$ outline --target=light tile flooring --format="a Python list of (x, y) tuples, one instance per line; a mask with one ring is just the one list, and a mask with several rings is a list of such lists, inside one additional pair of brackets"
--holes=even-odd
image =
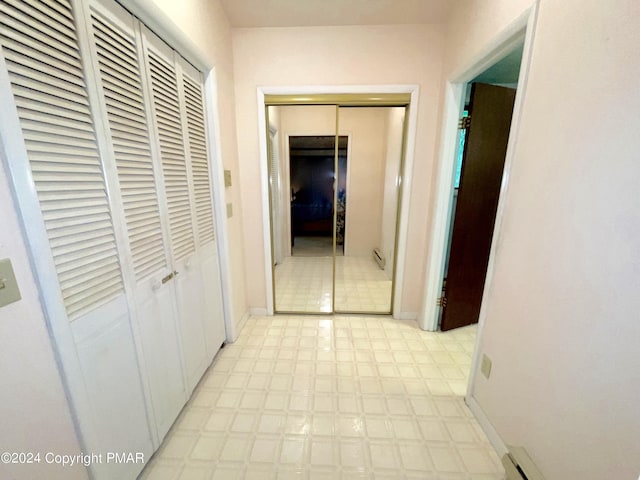
[(335, 310), (344, 312), (391, 313), (391, 293), (392, 281), (371, 256), (361, 257), (336, 257), (336, 287)]
[[(333, 257), (324, 257), (291, 256), (275, 267), (275, 291), (276, 311), (285, 312), (329, 313), (333, 311), (331, 302), (333, 271)], [(371, 257), (337, 256), (336, 261), (336, 287), (335, 310), (348, 312), (387, 313), (391, 311), (391, 281), (384, 272)]]
[(279, 316), (250, 318), (236, 343), (227, 346), (221, 351), (141, 478), (149, 480), (316, 479), (353, 479), (500, 480), (504, 474), (497, 457), (463, 400), (475, 335), (475, 327), (468, 327), (445, 333), (422, 332), (413, 322), (398, 321), (387, 317), (325, 316), (327, 317)]
[(275, 311), (288, 312), (331, 313), (332, 307), (333, 258), (328, 256), (320, 257), (292, 256), (285, 257), (282, 263), (276, 265), (274, 278), (275, 298)]
[[(292, 256), (333, 256), (333, 237), (309, 236), (300, 236), (295, 237), (294, 244), (292, 248)], [(343, 245), (336, 245), (336, 255), (343, 255)]]

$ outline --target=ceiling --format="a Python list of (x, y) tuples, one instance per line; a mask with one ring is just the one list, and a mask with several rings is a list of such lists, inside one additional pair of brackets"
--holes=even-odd
[(277, 27), (314, 26), (420, 24), (441, 23), (445, 22), (455, 1), (449, 0), (220, 0), (233, 27)]

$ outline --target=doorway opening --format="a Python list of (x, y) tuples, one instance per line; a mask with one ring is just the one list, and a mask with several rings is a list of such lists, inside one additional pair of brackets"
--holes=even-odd
[(336, 244), (336, 255), (342, 255), (344, 250), (344, 216), (346, 197), (346, 177), (348, 136), (340, 136), (338, 140), (337, 204), (335, 204), (333, 191), (335, 155), (335, 136), (289, 136), (289, 163), (291, 198), (290, 212), (291, 224), (291, 238), (292, 256), (333, 256), (333, 212), (337, 205)]
[[(535, 9), (528, 10), (492, 41), (490, 45), (465, 68), (453, 73), (445, 88), (444, 122), (440, 156), (441, 163), (436, 184), (436, 205), (433, 218), (432, 239), (429, 250), (423, 304), (418, 320), (420, 327), (426, 330), (436, 331), (441, 328), (440, 322), (451, 304), (442, 291), (444, 285), (447, 292), (451, 286), (452, 250), (454, 245), (455, 215), (459, 209), (460, 195), (455, 189), (456, 173), (460, 173), (460, 189), (464, 188), (465, 170), (464, 166), (465, 148), (460, 144), (469, 145), (470, 122), (460, 120), (471, 101), (473, 86), (483, 83), (515, 90), (508, 117), (509, 121), (514, 120), (514, 124), (501, 127), (507, 132), (502, 150), (502, 169), (500, 173), (492, 219), (488, 224), (489, 238), (484, 266), (476, 277), (480, 279), (480, 294), (475, 296), (477, 307), (470, 321), (468, 314), (465, 324), (482, 323), (482, 313), (480, 308), (484, 294), (485, 279), (491, 276), (495, 243), (492, 232), (498, 231), (504, 206), (502, 199), (507, 186), (513, 147), (511, 139), (515, 137), (519, 122), (520, 111), (531, 51), (533, 25), (535, 21)], [(466, 235), (472, 237), (475, 229), (471, 228)], [(483, 195), (476, 193), (477, 198)], [(475, 116), (470, 112), (471, 119)]]
[(515, 99), (524, 45), (523, 37), (507, 55), (465, 85), (465, 104), (459, 124), (460, 131), (455, 173), (451, 190), (451, 209), (445, 254), (440, 305), (440, 330), (445, 331), (477, 323), (479, 317), (492, 240)]

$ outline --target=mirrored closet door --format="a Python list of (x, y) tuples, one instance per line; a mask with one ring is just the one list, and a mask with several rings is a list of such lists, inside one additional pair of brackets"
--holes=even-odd
[(336, 106), (268, 106), (269, 142), (269, 168), (270, 210), (275, 311), (280, 312), (328, 313), (333, 312), (334, 199), (336, 128)]
[(348, 137), (350, 146), (345, 171), (338, 171), (338, 206), (339, 226), (342, 222), (342, 255), (336, 257), (335, 268), (335, 311), (347, 313), (371, 313), (390, 314), (392, 309), (394, 268), (400, 172), (402, 153), (405, 107), (339, 107), (339, 131)]
[(268, 158), (272, 269), (274, 292), (274, 311), (280, 313), (392, 313), (398, 212), (399, 208), (406, 104), (378, 106), (373, 103), (366, 106), (353, 106), (349, 104), (317, 105), (278, 104), (266, 107)]

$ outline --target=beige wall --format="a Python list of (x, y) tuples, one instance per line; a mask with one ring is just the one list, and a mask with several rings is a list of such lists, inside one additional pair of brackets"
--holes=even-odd
[[(11, 260), (23, 300), (0, 308), (0, 417), (2, 423), (0, 435), (0, 452), (32, 452), (79, 453), (81, 449), (77, 439), (47, 329), (35, 281), (10, 190), (2, 152), (0, 158), (0, 259), (7, 258)], [(65, 468), (46, 464), (43, 459), (42, 463), (30, 465), (6, 465), (0, 462), (0, 478), (45, 478), (65, 480), (88, 478), (84, 467)]]
[[(639, 322), (640, 300), (640, 202), (637, 190), (640, 183), (639, 143), (640, 77), (640, 4), (635, 0), (599, 2), (541, 0), (531, 65), (509, 182), (504, 215), (486, 307), (486, 323), (480, 349), (494, 360), (490, 380), (478, 375), (473, 386), (473, 395), (506, 444), (524, 446), (548, 480), (636, 479), (640, 471), (640, 377)], [(451, 39), (448, 59), (469, 59), (522, 8), (510, 0), (488, 2), (479, 0), (464, 2), (451, 32), (469, 31), (464, 48)]]
[(219, 121), (222, 162), (225, 169), (231, 170), (233, 186), (225, 189), (226, 202), (232, 204), (233, 216), (227, 220), (229, 252), (232, 282), (233, 304), (233, 317), (237, 326), (247, 311), (245, 284), (245, 275), (254, 276), (253, 271), (246, 273), (244, 257), (243, 211), (240, 190), (240, 176), (236, 143), (233, 62), (231, 43), (231, 29), (225, 14), (218, 0), (185, 0), (178, 2), (171, 0), (146, 0), (147, 4), (152, 4), (175, 23), (211, 63), (215, 68), (218, 90)]
[(445, 73), (449, 74), (468, 65), (472, 58), (476, 55), (501, 31), (524, 13), (535, 2), (532, 0), (461, 0), (456, 3), (447, 26), (445, 66)]
[(383, 193), (384, 179), (384, 165), (386, 149), (386, 119), (387, 109), (379, 108), (346, 108), (339, 111), (339, 129), (341, 135), (350, 135), (350, 144), (348, 162), (348, 175), (346, 192), (345, 237), (345, 255), (371, 257), (373, 249), (381, 246)]
[(276, 28), (270, 29), (238, 29), (233, 31), (234, 71), (236, 86), (237, 126), (241, 175), (242, 202), (245, 207), (244, 216), (246, 263), (252, 267), (252, 275), (247, 277), (247, 297), (251, 307), (265, 308), (266, 303), (265, 290), (263, 228), (258, 137), (262, 134), (258, 127), (256, 92), (258, 86), (409, 84), (420, 85), (414, 172), (414, 187), (409, 198), (410, 206), (407, 254), (410, 259), (406, 265), (404, 281), (405, 291), (401, 301), (401, 312), (418, 312), (423, 285), (427, 225), (428, 221), (427, 209), (433, 164), (440, 93), (441, 69), (443, 54), (443, 28), (439, 26), (370, 26), (363, 27)]

